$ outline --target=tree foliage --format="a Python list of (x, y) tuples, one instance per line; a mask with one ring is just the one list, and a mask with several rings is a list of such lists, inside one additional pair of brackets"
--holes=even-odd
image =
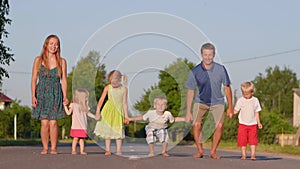
[[(100, 62), (101, 56), (98, 52), (94, 51), (90, 51), (86, 57), (82, 57), (77, 63), (75, 67), (73, 67), (73, 71), (68, 74), (67, 83), (68, 81), (68, 98), (71, 102), (72, 100), (72, 95), (74, 91), (78, 88), (84, 88), (88, 90), (89, 92), (89, 105), (91, 109), (92, 113), (96, 108), (97, 102), (100, 97), (101, 93), (104, 88), (106, 84), (105, 77), (106, 73), (105, 69), (105, 65), (101, 64)], [(63, 126), (66, 131), (67, 136), (68, 135), (71, 125), (71, 117), (65, 117), (67, 118), (61, 120), (59, 124), (62, 128)], [(89, 119), (89, 128), (93, 128), (94, 124), (95, 126), (95, 121)], [(87, 131), (90, 132), (92, 131)]]
[(270, 67), (265, 70), (266, 75), (265, 76), (261, 73), (255, 78), (253, 82), (256, 88), (255, 96), (257, 96), (261, 103), (262, 108), (266, 110), (271, 111), (277, 112), (287, 118), (292, 118), (293, 112), (293, 95), (292, 88), (299, 88), (299, 82), (295, 73), (291, 70), (285, 67), (281, 71), (278, 65), (273, 68)]
[(14, 61), (13, 54), (10, 53), (11, 49), (4, 44), (4, 38), (7, 38), (9, 33), (6, 31), (5, 26), (5, 25), (9, 24), (10, 26), (11, 22), (12, 21), (5, 16), (9, 14), (9, 5), (8, 0), (0, 0), (0, 66), (0, 86), (1, 86), (3, 78), (4, 77), (9, 77), (9, 75), (6, 69), (3, 68), (4, 65), (10, 65), (10, 61)]
[[(194, 67), (194, 64), (190, 62), (186, 59), (178, 59), (169, 65), (163, 70), (159, 72), (159, 83), (152, 86), (151, 85), (150, 89), (145, 90), (145, 94), (141, 97), (143, 98), (135, 104), (134, 107), (141, 112), (145, 112), (150, 109), (153, 109), (153, 99), (158, 95), (163, 95), (167, 97), (168, 103), (167, 110), (171, 112), (175, 116), (181, 116), (185, 115), (186, 103), (186, 92), (185, 83), (189, 74), (190, 70)], [(182, 123), (173, 124), (171, 128), (169, 128), (170, 133), (177, 131), (186, 132), (186, 129), (190, 127), (189, 125)], [(145, 123), (137, 124), (136, 130), (135, 137), (142, 137), (138, 135), (141, 135), (144, 131)], [(186, 135), (187, 133), (179, 135)], [(130, 125), (129, 128), (133, 128)]]
[[(14, 117), (16, 114), (17, 118), (17, 137), (20, 138), (30, 138), (34, 137), (39, 134), (39, 129), (36, 124), (36, 121), (31, 121), (31, 110), (29, 107), (25, 106), (20, 106), (18, 101), (15, 101), (9, 104), (11, 105), (4, 110), (0, 110), (0, 138), (6, 138), (6, 139), (15, 137), (14, 136)], [(36, 134), (37, 129), (38, 131)]]

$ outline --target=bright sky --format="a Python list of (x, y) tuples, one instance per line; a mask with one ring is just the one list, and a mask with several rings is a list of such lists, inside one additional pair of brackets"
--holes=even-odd
[[(300, 1), (294, 0), (279, 1), (269, 0), (262, 1), (258, 0), (247, 1), (231, 0), (224, 1), (210, 0), (196, 0), (192, 1), (172, 0), (159, 0), (143, 1), (137, 0), (103, 1), (99, 0), (81, 1), (68, 1), (54, 0), (50, 1), (32, 0), (21, 1), (10, 0), (10, 13), (8, 17), (12, 20), (12, 24), (5, 27), (11, 35), (5, 41), (7, 46), (11, 48), (16, 61), (7, 68), (10, 74), (10, 79), (4, 79), (3, 92), (13, 99), (21, 100), (21, 104), (31, 106), (31, 96), (30, 85), (32, 64), (35, 56), (39, 55), (45, 38), (50, 34), (57, 34), (61, 39), (62, 56), (68, 61), (68, 73), (75, 65), (79, 57), (84, 56), (91, 48), (107, 56), (102, 62), (107, 65), (107, 72), (118, 67), (125, 73), (131, 74), (131, 86), (129, 86), (130, 100), (132, 104), (143, 94), (143, 90), (157, 82), (155, 71), (151, 74), (133, 74), (138, 71), (161, 70), (177, 58), (187, 58), (196, 63), (200, 61), (195, 52), (199, 54), (199, 48), (204, 41), (208, 40), (216, 45), (218, 53), (216, 61), (225, 65), (231, 77), (233, 89), (238, 89), (241, 82), (254, 79), (259, 73), (263, 73), (267, 67), (278, 65), (282, 68), (286, 66), (295, 72), (299, 80), (300, 72), (300, 13), (299, 9)], [(249, 58), (254, 59), (243, 61), (238, 61)]]

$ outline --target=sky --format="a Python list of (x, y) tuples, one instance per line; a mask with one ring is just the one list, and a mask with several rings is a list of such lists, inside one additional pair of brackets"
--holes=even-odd
[(262, 1), (258, 0), (247, 1), (229, 0), (225, 1), (209, 0), (190, 0), (186, 1), (178, 0), (159, 0), (143, 1), (139, 0), (107, 1), (96, 0), (84, 1), (75, 0), (69, 1), (51, 0), (53, 1), (30, 0), (22, 1), (10, 0), (10, 11), (8, 16), (13, 22), (5, 27), (9, 34), (4, 44), (12, 49), (15, 61), (9, 67), (5, 66), (11, 77), (4, 79), (2, 90), (10, 98), (20, 100), (22, 105), (31, 106), (31, 71), (34, 58), (39, 55), (45, 38), (52, 33), (58, 35), (61, 41), (62, 56), (68, 61), (68, 73), (71, 72), (77, 61), (91, 50), (97, 51), (105, 57), (100, 61), (107, 66), (107, 72), (113, 69), (119, 69), (125, 74), (129, 74), (129, 107), (145, 93), (143, 91), (158, 82), (157, 71), (162, 70), (178, 58), (186, 58), (195, 63), (200, 63), (199, 48), (205, 42), (212, 42), (217, 48), (216, 61), (225, 65), (231, 79), (233, 89), (239, 89), (241, 82), (254, 80), (260, 73), (264, 74), (266, 68), (277, 65), (281, 68), (287, 67), (297, 74), (297, 78), (300, 79), (300, 13), (299, 9), (300, 1), (294, 0), (279, 1), (273, 0)]

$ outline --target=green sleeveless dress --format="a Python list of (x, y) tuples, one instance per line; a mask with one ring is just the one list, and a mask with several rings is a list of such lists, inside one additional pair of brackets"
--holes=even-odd
[(63, 95), (61, 86), (60, 79), (57, 75), (57, 68), (54, 68), (50, 70), (44, 67), (44, 65), (41, 65), (38, 77), (39, 77), (38, 83), (36, 87), (36, 91), (35, 95), (37, 99), (37, 105), (34, 109), (33, 107), (32, 116), (31, 114), (32, 119), (43, 120), (45, 119), (50, 120), (57, 120), (65, 117), (65, 112), (63, 106)]
[(105, 139), (121, 139), (125, 138), (124, 130), (123, 126), (124, 120), (123, 97), (125, 88), (123, 85), (121, 88), (113, 88), (110, 84), (108, 87), (108, 99), (105, 104), (102, 110), (101, 111), (101, 119), (96, 124), (94, 132), (95, 135)]

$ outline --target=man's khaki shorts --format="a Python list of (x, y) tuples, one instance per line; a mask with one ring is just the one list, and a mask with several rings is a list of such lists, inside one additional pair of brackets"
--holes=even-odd
[(205, 105), (207, 104), (198, 103), (194, 103), (193, 110), (193, 123), (199, 122), (202, 123), (203, 117), (204, 119), (206, 113), (209, 112), (211, 112), (213, 116), (215, 124), (219, 123), (220, 122), (224, 122), (224, 118), (225, 114), (224, 110), (225, 106), (222, 104), (215, 105), (211, 106)]

